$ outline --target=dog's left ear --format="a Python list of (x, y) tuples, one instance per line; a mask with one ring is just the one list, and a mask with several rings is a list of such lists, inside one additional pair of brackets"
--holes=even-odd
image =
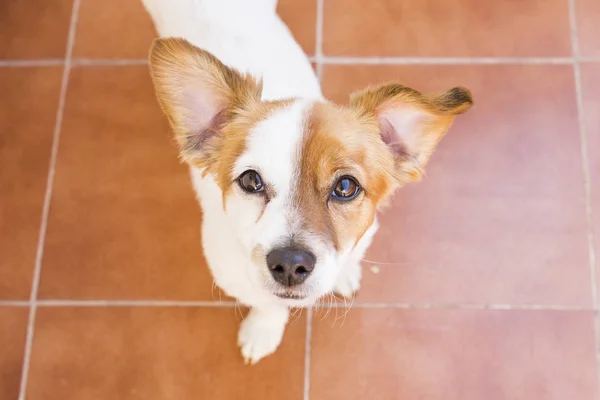
[(412, 181), (420, 179), (423, 173), (423, 169), (440, 140), (446, 133), (456, 115), (466, 112), (472, 104), (472, 98), (470, 92), (464, 88), (457, 87), (435, 95), (424, 95), (412, 89), (399, 84), (387, 84), (381, 86), (368, 88), (351, 95), (350, 104), (362, 115), (368, 118), (375, 118), (379, 127), (381, 138), (392, 152), (396, 166), (396, 173), (399, 180), (404, 181)]
[(176, 140), (180, 147), (180, 154), (184, 161), (199, 166), (205, 166), (217, 157), (222, 135), (221, 129), (234, 115), (260, 101), (262, 89), (262, 84), (249, 75), (241, 73), (225, 65), (210, 53), (195, 46), (183, 39), (174, 38), (156, 39), (150, 51), (150, 70), (158, 100), (174, 131)]

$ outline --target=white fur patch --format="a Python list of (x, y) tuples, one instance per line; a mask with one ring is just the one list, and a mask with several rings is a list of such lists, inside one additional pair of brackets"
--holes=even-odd
[(264, 357), (274, 352), (281, 342), (289, 313), (288, 308), (284, 306), (274, 306), (276, 307), (255, 308), (251, 310), (247, 317), (243, 321), (238, 334), (238, 341), (245, 363), (254, 364)]
[(245, 228), (250, 230), (247, 239), (252, 243), (245, 243), (249, 246), (259, 245), (268, 250), (289, 237), (295, 223), (296, 215), (291, 203), (292, 186), (298, 179), (298, 156), (302, 144), (304, 113), (309, 104), (305, 101), (298, 101), (285, 108), (277, 110), (268, 118), (258, 124), (247, 137), (246, 150), (235, 163), (233, 174), (237, 176), (249, 169), (256, 169), (262, 177), (263, 182), (271, 188), (274, 196), (268, 199), (268, 203), (264, 206), (263, 199), (257, 199), (261, 208), (265, 207), (264, 212), (258, 221), (256, 212), (249, 216), (247, 208), (248, 196), (232, 196), (228, 205), (231, 209), (232, 215), (236, 220), (248, 222)]
[(266, 119), (257, 124), (247, 137), (246, 150), (235, 163), (234, 170), (234, 175), (238, 175), (250, 168), (260, 167), (260, 173), (264, 180), (272, 185), (277, 193), (277, 197), (284, 197), (289, 196), (292, 180), (298, 172), (297, 162), (303, 135), (303, 127), (305, 112), (310, 105), (311, 101), (297, 101), (286, 107), (277, 110)]

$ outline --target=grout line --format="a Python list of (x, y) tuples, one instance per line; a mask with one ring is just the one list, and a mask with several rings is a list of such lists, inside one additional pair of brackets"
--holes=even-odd
[[(364, 303), (354, 303), (350, 308), (376, 309), (380, 308), (395, 309), (453, 309), (476, 310), (520, 310), (543, 311), (591, 311), (595, 308), (589, 307), (558, 305), (519, 305), (503, 304), (447, 303), (436, 304), (428, 303), (396, 303), (374, 302), (366, 302)], [(345, 303), (334, 303), (333, 304), (320, 307), (321, 309), (334, 308), (349, 308)]]
[(571, 27), (572, 43), (575, 59), (574, 68), (574, 76), (578, 118), (579, 130), (581, 141), (582, 169), (584, 180), (584, 188), (586, 199), (586, 213), (588, 229), (588, 239), (589, 257), (591, 269), (591, 277), (592, 295), (594, 306), (598, 301), (598, 291), (596, 281), (594, 238), (591, 199), (590, 167), (588, 151), (588, 147), (585, 116), (585, 112), (583, 104), (583, 93), (579, 53), (578, 33), (576, 21), (575, 0), (569, 0)]
[(322, 81), (323, 61), (324, 57), (323, 56), (323, 4), (324, 0), (317, 0), (316, 3), (317, 10), (316, 11), (316, 22), (315, 45), (315, 55), (316, 69), (317, 77), (320, 83)]
[(491, 64), (495, 65), (498, 64), (572, 64), (575, 60), (570, 57), (524, 57), (520, 58), (516, 57), (322, 57), (323, 63), (328, 64), (346, 65), (350, 64), (357, 65), (410, 65), (414, 64), (437, 65)]
[(80, 0), (74, 0), (72, 8), (69, 30), (66, 47), (66, 53), (59, 100), (56, 116), (46, 189), (43, 206), (35, 263), (32, 285), (30, 297), (30, 306), (26, 340), (19, 394), (19, 400), (25, 400), (33, 340), (37, 307), (36, 302), (38, 293), (47, 225), (52, 193), (56, 162), (58, 151), (62, 122), (71, 66), (71, 60), (79, 9)]
[(38, 300), (38, 306), (47, 307), (202, 307), (209, 308), (211, 307), (220, 308), (234, 307), (238, 304), (234, 301), (188, 301), (152, 300)]
[[(435, 57), (340, 57), (334, 56), (330, 57), (322, 55), (322, 27), (317, 26), (317, 48), (315, 56), (308, 57), (309, 61), (317, 64), (318, 70), (324, 65), (461, 65), (472, 64), (476, 65), (497, 64), (564, 64), (568, 65), (576, 62), (599, 63), (600, 57), (583, 57), (579, 58), (569, 57), (483, 57), (457, 57), (453, 58)], [(107, 59), (71, 58), (71, 66), (119, 66), (148, 65), (148, 60), (143, 58), (123, 59)], [(60, 66), (65, 64), (65, 59), (37, 59), (35, 60), (0, 60), (0, 67), (19, 67)], [(322, 15), (319, 19), (322, 25)]]
[(0, 300), (0, 307), (28, 307), (30, 306), (30, 302), (28, 301), (14, 300)]
[(50, 66), (59, 66), (64, 65), (65, 62), (64, 59), (40, 59), (38, 60), (0, 60), (0, 67), (29, 67)]
[(72, 66), (121, 66), (144, 65), (148, 65), (149, 63), (148, 59), (94, 59), (82, 58), (72, 59)]
[(591, 284), (593, 304), (596, 305), (598, 301), (598, 297), (596, 280), (595, 259), (593, 225), (591, 201), (590, 165), (589, 161), (585, 114), (583, 103), (583, 93), (579, 53), (578, 32), (576, 20), (575, 0), (569, 0), (571, 31), (572, 44), (575, 61), (573, 68), (575, 85), (578, 121), (580, 137), (582, 161), (582, 169), (584, 181), (584, 189), (586, 200), (586, 215), (588, 230), (588, 243), (590, 267)]
[(306, 331), (305, 346), (304, 373), (304, 383), (303, 400), (309, 400), (310, 394), (310, 371), (311, 355), (312, 333), (312, 318), (313, 312), (312, 307), (308, 307), (307, 310)]
[[(598, 295), (596, 265), (594, 243), (594, 237), (591, 196), (590, 168), (586, 127), (585, 112), (583, 102), (583, 93), (581, 71), (581, 59), (580, 55), (578, 31), (575, 0), (569, 0), (569, 18), (571, 30), (571, 38), (573, 55), (575, 60), (573, 68), (576, 97), (579, 130), (581, 149), (583, 179), (585, 198), (585, 203), (586, 219), (588, 230), (587, 235), (590, 270), (591, 290), (593, 306), (598, 307)], [(600, 317), (596, 309), (593, 322), (594, 328), (596, 368), (596, 373), (597, 385), (600, 386), (600, 354), (599, 350), (600, 340)]]
[[(236, 301), (192, 301), (170, 300), (106, 300), (102, 299), (86, 300), (47, 299), (33, 301), (11, 300), (0, 300), (0, 306), (15, 307), (26, 307), (34, 304), (38, 307), (159, 307), (223, 308), (236, 307)], [(442, 303), (438, 304), (430, 303), (377, 302), (365, 302), (363, 303), (354, 303), (351, 308), (366, 309), (447, 309), (482, 310), (519, 310), (542, 311), (600, 311), (599, 308), (581, 306), (521, 304), (514, 305), (508, 304), (462, 303)], [(348, 308), (344, 303), (333, 303), (328, 305), (318, 304), (314, 305), (320, 310), (330, 308)], [(315, 311), (311, 309), (311, 315)]]

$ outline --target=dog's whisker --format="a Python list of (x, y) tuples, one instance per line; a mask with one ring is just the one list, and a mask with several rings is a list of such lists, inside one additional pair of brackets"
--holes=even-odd
[(347, 305), (347, 307), (344, 313), (342, 322), (340, 326), (343, 326), (348, 314), (354, 303), (356, 297), (355, 293), (353, 293), (351, 301), (349, 305), (347, 303), (345, 298), (345, 308)]
[(327, 294), (325, 294), (313, 307), (313, 315), (316, 316), (322, 317), (324, 309), (325, 309), (325, 302), (327, 298)]
[(216, 287), (216, 281), (214, 278), (213, 281), (211, 288), (211, 299), (214, 300), (215, 298), (214, 294), (214, 290)]
[(313, 315), (315, 316), (319, 316), (321, 317), (324, 311), (326, 303), (326, 301), (328, 298), (328, 294), (326, 294), (320, 298), (313, 306)]
[[(339, 318), (341, 321), (340, 327), (342, 327), (347, 313), (348, 307), (347, 299), (344, 296), (344, 310), (342, 314)], [(336, 322), (338, 318), (336, 313)]]
[(379, 265), (411, 265), (411, 263), (409, 262), (382, 262), (364, 259), (361, 259), (360, 261), (365, 263)]
[(329, 314), (331, 310), (331, 297), (330, 293), (326, 293), (318, 304), (318, 310), (317, 308), (320, 318), (320, 320), (324, 320)]
[(341, 297), (343, 298), (344, 306), (344, 310), (342, 316), (340, 318), (342, 321), (342, 325), (343, 323), (343, 319), (345, 315), (346, 311), (348, 308), (347, 298), (345, 296)]
[(334, 295), (333, 293), (329, 293), (327, 299), (328, 297), (328, 307), (324, 317), (323, 318), (323, 319), (327, 318), (330, 314), (334, 304)]
[(289, 320), (292, 320), (296, 315), (298, 311), (298, 309), (296, 308), (292, 308), (290, 312)]
[(301, 307), (297, 317), (297, 321), (300, 321), (305, 308), (303, 307)]
[[(235, 308), (235, 310), (236, 319), (239, 321), (243, 320), (243, 312), (240, 306), (240, 304), (238, 300), (236, 300), (234, 310)], [(239, 310), (240, 318), (240, 319), (237, 318), (238, 312)]]
[(317, 314), (320, 310), (322, 306), (322, 298), (320, 298), (316, 300), (312, 306), (313, 310), (313, 314)]
[(291, 321), (290, 325), (296, 325), (299, 321), (301, 317), (303, 310), (302, 306), (294, 310), (291, 315)]
[(339, 319), (338, 312), (339, 307), (336, 306), (334, 307), (334, 303), (336, 303), (340, 300), (335, 293), (331, 293), (332, 308), (336, 308), (335, 309), (335, 316), (332, 325), (334, 327), (338, 319)]
[(335, 327), (337, 322), (339, 318), (339, 314), (338, 316), (339, 311), (339, 307), (335, 307), (335, 316), (333, 322), (332, 327)]

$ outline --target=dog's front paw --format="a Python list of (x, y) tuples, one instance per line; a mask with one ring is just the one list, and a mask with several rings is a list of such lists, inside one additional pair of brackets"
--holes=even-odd
[(277, 348), (281, 342), (288, 316), (288, 311), (286, 307), (284, 311), (279, 309), (275, 310), (270, 310), (252, 309), (241, 325), (238, 336), (238, 345), (240, 346), (242, 355), (246, 364), (255, 364), (261, 359), (273, 353)]
[(362, 274), (361, 267), (359, 263), (346, 266), (342, 271), (338, 277), (336, 283), (334, 287), (334, 292), (348, 299), (353, 297), (355, 293), (359, 290)]

